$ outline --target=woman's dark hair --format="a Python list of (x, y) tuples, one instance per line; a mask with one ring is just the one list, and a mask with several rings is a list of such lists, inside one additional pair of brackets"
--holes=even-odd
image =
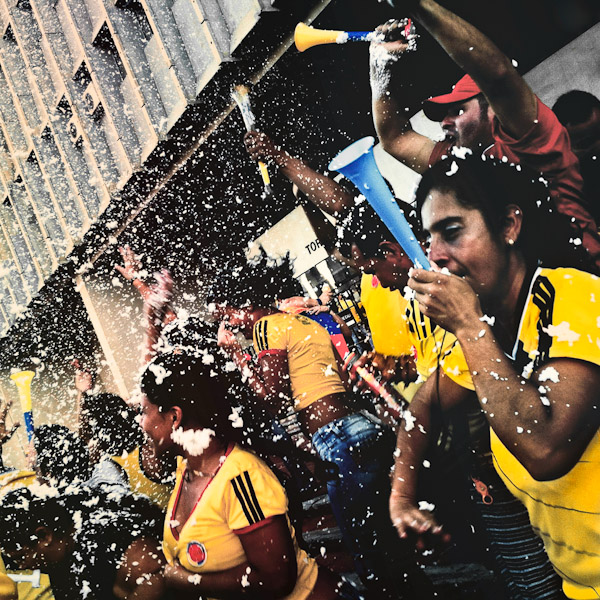
[(185, 319), (175, 319), (164, 328), (161, 338), (163, 345), (158, 347), (158, 351), (170, 352), (177, 349), (184, 353), (193, 353), (195, 349), (205, 346), (207, 342), (216, 343), (218, 332), (219, 322), (208, 322), (196, 316), (190, 316)]
[[(351, 248), (354, 243), (366, 258), (378, 257), (381, 252), (380, 245), (381, 241), (395, 241), (395, 238), (369, 203), (364, 201), (362, 203), (355, 205), (338, 226), (338, 239), (337, 246), (343, 256), (351, 257)], [(399, 206), (414, 232), (416, 237), (420, 237), (420, 226), (415, 209), (407, 203), (397, 200)]]
[(269, 258), (262, 248), (259, 255), (244, 262), (241, 266), (231, 267), (218, 278), (213, 291), (209, 293), (209, 301), (217, 302), (226, 301), (230, 306), (241, 307), (249, 304), (255, 307), (268, 307), (273, 305), (276, 299), (286, 298), (302, 294), (302, 287), (294, 277), (289, 254), (282, 258), (277, 259)]
[(65, 507), (58, 494), (48, 495), (37, 495), (27, 488), (19, 488), (4, 494), (0, 503), (0, 546), (5, 550), (11, 550), (21, 547), (31, 546), (35, 541), (35, 532), (38, 527), (47, 527), (59, 535), (66, 535), (73, 526), (73, 517), (69, 510)]
[(453, 194), (459, 204), (466, 208), (479, 210), (492, 235), (499, 236), (505, 225), (507, 206), (513, 204), (519, 207), (523, 215), (521, 231), (515, 246), (523, 253), (526, 263), (530, 268), (540, 264), (546, 267), (573, 267), (592, 272), (597, 272), (587, 252), (583, 249), (579, 232), (572, 227), (567, 217), (558, 212), (543, 178), (537, 173), (522, 166), (517, 166), (497, 160), (471, 155), (463, 159), (453, 156), (439, 162), (425, 172), (416, 192), (417, 207), (420, 213), (431, 190)]
[(229, 418), (232, 412), (231, 406), (228, 401), (228, 388), (220, 372), (220, 349), (216, 347), (197, 351), (194, 355), (177, 353), (163, 354), (158, 356), (146, 367), (141, 380), (141, 390), (148, 400), (162, 411), (166, 411), (175, 406), (179, 406), (183, 413), (183, 427), (193, 423), (214, 430), (218, 436), (231, 440), (233, 435)]
[(129, 406), (120, 396), (108, 393), (102, 393), (94, 396), (87, 396), (82, 412), (87, 422), (89, 435), (96, 440), (102, 452), (112, 455), (119, 455), (130, 452), (137, 446), (143, 443), (143, 433), (135, 418), (136, 414), (134, 409)]
[(44, 478), (53, 480), (59, 488), (75, 484), (80, 484), (88, 480), (91, 475), (90, 461), (87, 447), (78, 435), (64, 426), (53, 424), (40, 426), (35, 429), (33, 440), (34, 446), (37, 456), (37, 465), (40, 473)]

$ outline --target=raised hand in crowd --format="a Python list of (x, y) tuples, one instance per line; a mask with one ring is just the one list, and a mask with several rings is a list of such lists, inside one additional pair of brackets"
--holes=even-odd
[(264, 132), (250, 131), (243, 136), (246, 148), (252, 159), (276, 164), (282, 174), (294, 184), (316, 207), (333, 216), (338, 215), (346, 211), (354, 205), (354, 197), (339, 184), (314, 170), (306, 163), (298, 158), (294, 157), (281, 147), (274, 143), (272, 139)]
[(136, 255), (133, 249), (130, 246), (126, 245), (118, 248), (123, 260), (123, 265), (115, 264), (114, 267), (126, 280), (131, 281), (133, 285), (140, 293), (144, 299), (151, 292), (150, 288), (145, 281), (149, 274), (143, 268), (141, 260), (141, 255)]
[(147, 363), (154, 356), (157, 342), (164, 327), (176, 318), (176, 314), (171, 305), (173, 290), (173, 282), (169, 272), (165, 268), (159, 273), (154, 273), (155, 285), (150, 285), (144, 279), (149, 275), (143, 268), (140, 255), (137, 255), (131, 247), (126, 245), (118, 248), (123, 260), (123, 265), (115, 264), (114, 268), (138, 290), (144, 302), (145, 336), (142, 358), (142, 365)]
[(171, 305), (173, 293), (173, 281), (168, 270), (164, 269), (158, 273), (154, 273), (156, 284), (150, 287), (148, 294), (144, 296), (144, 305), (145, 335), (143, 364), (145, 364), (154, 356), (159, 339), (164, 326), (176, 318), (175, 312), (173, 310)]
[(75, 358), (71, 363), (75, 370), (75, 388), (79, 394), (84, 394), (92, 389), (95, 381), (95, 377), (91, 369), (82, 365), (79, 359)]
[(15, 422), (9, 429), (5, 423), (12, 405), (12, 400), (0, 400), (0, 451), (2, 446), (10, 440), (20, 425), (20, 422)]
[(143, 273), (142, 270), (141, 256), (136, 255), (130, 246), (126, 245), (118, 248), (123, 260), (123, 265), (116, 264), (114, 268), (126, 279), (130, 281), (137, 279), (143, 279), (147, 273)]
[(254, 161), (262, 161), (268, 164), (274, 164), (281, 168), (286, 166), (288, 162), (292, 157), (272, 140), (266, 133), (257, 131), (249, 131), (244, 136), (244, 142), (246, 149)]
[(411, 40), (407, 38), (406, 20), (395, 19), (391, 19), (379, 26), (374, 30), (381, 35), (374, 39), (371, 47), (371, 51), (381, 48), (390, 54), (395, 56), (399, 56), (413, 47)]
[(231, 330), (227, 328), (227, 325), (225, 321), (222, 321), (219, 326), (218, 330), (217, 339), (217, 345), (229, 351), (241, 350), (241, 346), (236, 336)]

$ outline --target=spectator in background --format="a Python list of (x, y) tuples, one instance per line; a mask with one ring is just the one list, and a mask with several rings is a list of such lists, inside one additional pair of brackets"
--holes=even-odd
[(172, 477), (175, 467), (173, 457), (158, 460), (151, 445), (145, 438), (138, 424), (135, 410), (117, 395), (106, 393), (92, 394), (93, 378), (89, 371), (81, 368), (77, 362), (76, 369), (75, 384), (78, 391), (79, 432), (82, 439), (88, 446), (93, 467), (92, 484), (97, 485), (103, 484), (120, 486), (124, 484), (134, 492), (149, 497), (156, 505), (165, 511), (170, 495), (173, 482)]
[[(338, 242), (340, 250), (344, 255), (352, 256), (357, 267), (363, 275), (361, 282), (361, 301), (366, 312), (371, 332), (374, 351), (363, 354), (355, 364), (376, 372), (385, 381), (391, 382), (406, 400), (410, 400), (419, 387), (414, 367), (413, 350), (405, 314), (409, 302), (401, 295), (408, 278), (408, 269), (413, 265), (398, 243), (382, 243), (380, 233), (386, 228), (366, 201), (356, 205), (338, 225)], [(414, 231), (418, 232), (420, 227), (414, 216), (415, 214), (410, 205), (397, 200)], [(352, 381), (362, 388), (361, 381), (351, 374)], [(389, 265), (387, 270), (377, 270), (376, 265)]]
[(573, 151), (579, 159), (581, 171), (584, 181), (584, 189), (591, 211), (597, 223), (600, 219), (600, 99), (587, 91), (573, 90), (561, 95), (553, 106), (553, 110), (562, 124), (566, 127), (570, 138)]
[(109, 500), (102, 492), (81, 490), (77, 493), (59, 493), (57, 489), (49, 486), (38, 486), (34, 488), (20, 488), (7, 493), (0, 504), (0, 548), (12, 566), (19, 569), (40, 569), (49, 574), (55, 600), (79, 600), (87, 597), (106, 600), (122, 600), (140, 598), (155, 600), (163, 597), (162, 561), (159, 540), (162, 516), (158, 510), (140, 498), (133, 502), (118, 504)]
[[(583, 245), (600, 267), (600, 238), (583, 193), (583, 183), (577, 159), (571, 149), (567, 132), (550, 109), (539, 100), (508, 58), (489, 39), (473, 26), (433, 0), (416, 0), (407, 7), (412, 16), (426, 29), (450, 56), (467, 74), (458, 81), (451, 92), (425, 101), (424, 112), (430, 119), (441, 122), (447, 140), (437, 143), (413, 130), (406, 116), (404, 105), (391, 86), (392, 76), (396, 63), (406, 60), (402, 56), (416, 42), (411, 32), (407, 39), (405, 26), (399, 22), (388, 23), (378, 28), (385, 36), (385, 42), (373, 41), (371, 45), (371, 76), (375, 127), (384, 149), (413, 170), (423, 173), (449, 151), (452, 146), (466, 147), (475, 153), (493, 157), (529, 167), (539, 173), (547, 180), (558, 210), (574, 220), (572, 237), (581, 238)], [(409, 94), (409, 84), (402, 89)]]
[[(60, 489), (72, 486), (74, 487), (88, 484), (93, 472), (87, 445), (78, 435), (63, 425), (52, 424), (36, 427), (33, 438), (33, 454), (29, 457), (40, 480)], [(121, 485), (123, 490), (127, 489), (126, 480), (117, 474), (113, 482)]]

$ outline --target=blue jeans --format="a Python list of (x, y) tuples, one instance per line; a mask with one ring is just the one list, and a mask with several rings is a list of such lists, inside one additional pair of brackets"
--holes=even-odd
[[(367, 587), (384, 593), (384, 597), (397, 598), (407, 589), (407, 572), (416, 573), (419, 580), (421, 575), (407, 546), (397, 535), (389, 516), (390, 474), (395, 446), (394, 433), (376, 418), (363, 411), (331, 422), (321, 427), (312, 437), (313, 446), (322, 460), (331, 465), (327, 486), (332, 509), (346, 546), (353, 556), (357, 572)], [(409, 587), (415, 583), (414, 578)]]

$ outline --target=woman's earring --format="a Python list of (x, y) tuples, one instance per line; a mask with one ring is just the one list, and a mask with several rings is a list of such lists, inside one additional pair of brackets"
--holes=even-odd
[(507, 244), (511, 246), (514, 245), (515, 242), (514, 241), (512, 238), (508, 238), (507, 240)]

